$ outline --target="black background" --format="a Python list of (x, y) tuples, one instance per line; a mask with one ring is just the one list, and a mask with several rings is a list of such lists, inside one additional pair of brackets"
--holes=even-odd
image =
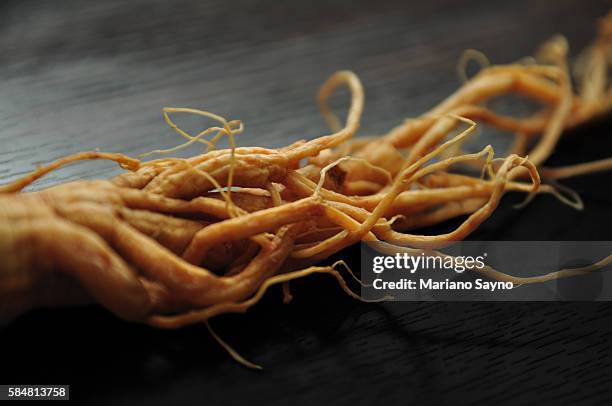
[[(281, 146), (301, 138), (318, 136), (326, 130), (313, 99), (317, 88), (334, 70), (350, 68), (360, 75), (367, 92), (362, 134), (385, 132), (406, 117), (417, 115), (436, 104), (459, 85), (454, 66), (463, 48), (480, 48), (495, 63), (511, 62), (531, 53), (536, 45), (558, 31), (567, 35), (575, 55), (595, 34), (595, 19), (608, 11), (606, 1), (534, 1), (492, 2), (479, 0), (459, 2), (351, 1), (280, 2), (264, 1), (95, 1), (4, 1), (0, 6), (0, 181), (5, 182), (32, 169), (33, 165), (76, 151), (97, 148), (134, 154), (178, 143), (161, 121), (159, 111), (163, 105), (202, 107), (246, 122), (247, 129), (239, 145)], [(252, 372), (235, 363), (209, 336), (203, 325), (176, 331), (159, 331), (140, 325), (124, 323), (97, 307), (32, 312), (0, 331), (0, 383), (71, 384), (71, 398), (93, 404), (186, 404), (291, 404), (406, 404), (410, 402), (470, 404), (610, 404), (612, 308), (608, 303), (391, 303), (370, 306), (349, 300), (329, 277), (319, 276), (293, 283), (294, 302), (284, 306), (277, 288), (246, 315), (225, 316), (213, 321), (216, 330), (246, 357), (266, 367), (262, 372)], [(587, 207), (579, 213), (543, 195), (522, 211), (511, 209), (521, 196), (506, 196), (499, 210), (471, 238), (478, 240), (612, 240), (610, 175), (599, 174), (565, 182), (580, 193)], [(548, 164), (559, 165), (606, 157), (612, 152), (611, 120), (601, 120), (568, 133)], [(73, 179), (109, 177), (118, 171), (108, 163), (88, 163), (67, 168), (41, 182), (37, 186)], [(350, 250), (341, 257), (356, 258), (358, 253)], [(451, 229), (453, 222), (430, 232)], [(204, 124), (186, 119), (185, 126)]]

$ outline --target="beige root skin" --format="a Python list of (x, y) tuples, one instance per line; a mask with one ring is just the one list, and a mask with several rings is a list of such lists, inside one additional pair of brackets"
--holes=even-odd
[[(0, 318), (7, 320), (33, 307), (96, 301), (124, 319), (140, 321), (161, 328), (178, 328), (226, 313), (243, 312), (258, 302), (270, 286), (282, 284), (285, 304), (292, 298), (288, 282), (317, 273), (331, 274), (348, 294), (358, 299), (335, 268), (312, 266), (357, 241), (390, 241), (404, 245), (409, 250), (436, 249), (468, 236), (492, 215), (506, 192), (526, 193), (529, 201), (537, 193), (549, 193), (573, 207), (581, 208), (581, 200), (553, 184), (540, 184), (540, 174), (547, 181), (612, 169), (611, 159), (556, 168), (542, 166), (554, 150), (563, 131), (611, 110), (612, 92), (607, 75), (612, 28), (612, 14), (602, 21), (599, 35), (590, 51), (581, 58), (582, 69), (577, 72), (580, 89), (576, 94), (571, 87), (567, 43), (559, 36), (542, 46), (539, 65), (488, 66), (481, 54), (471, 53), (484, 63), (482, 70), (441, 103), (419, 117), (409, 119), (380, 137), (352, 139), (359, 127), (364, 105), (364, 90), (357, 76), (349, 71), (336, 72), (321, 88), (318, 101), (331, 133), (308, 141), (299, 141), (283, 148), (236, 147), (234, 138), (244, 130), (243, 122), (192, 108), (164, 108), (164, 121), (186, 141), (174, 149), (144, 153), (140, 157), (171, 152), (193, 145), (205, 146), (205, 152), (187, 159), (157, 157), (146, 162), (115, 153), (87, 152), (69, 156), (35, 170), (32, 174), (0, 188), (0, 251), (4, 259), (0, 281)], [(21, 193), (24, 187), (64, 165), (91, 158), (116, 161), (126, 172), (109, 181), (74, 182), (31, 193)], [(477, 121), (514, 135), (514, 144), (504, 158), (495, 159), (490, 145), (475, 153), (461, 153), (461, 145), (475, 128)], [(486, 105), (487, 100), (514, 92), (541, 104), (541, 109), (528, 117), (501, 116)], [(591, 268), (558, 271), (521, 280), (492, 269), (483, 270), (485, 276), (522, 285), (583, 274), (598, 269), (607, 259)], [(344, 123), (328, 108), (327, 99), (339, 86), (346, 86), (352, 97)], [(467, 216), (461, 225), (450, 233), (432, 236), (406, 233), (460, 216)], [(215, 124), (195, 135), (180, 128), (174, 115), (195, 114)], [(455, 166), (474, 166), (482, 173), (471, 176), (452, 173)], [(240, 362), (256, 368), (233, 351), (211, 330), (218, 342)], [(230, 149), (215, 149), (222, 136), (229, 140)]]
[[(0, 251), (4, 259), (2, 267), (0, 289), (6, 294), (17, 291), (28, 292), (31, 296), (29, 303), (23, 303), (23, 309), (11, 309), (11, 299), (2, 294), (2, 317), (7, 318), (17, 315), (18, 311), (34, 306), (78, 303), (88, 296), (101, 303), (120, 317), (130, 320), (139, 320), (152, 310), (148, 293), (139, 279), (137, 272), (116, 253), (110, 247), (99, 234), (70, 221), (59, 214), (39, 194), (16, 195), (0, 195), (2, 210), (0, 224), (2, 235), (0, 239)], [(72, 281), (79, 281), (80, 286), (77, 290)], [(47, 291), (48, 286), (54, 286), (57, 291)]]

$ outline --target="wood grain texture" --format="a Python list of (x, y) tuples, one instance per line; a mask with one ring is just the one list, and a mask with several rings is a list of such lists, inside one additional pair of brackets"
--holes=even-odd
[[(239, 145), (281, 146), (302, 138), (312, 138), (327, 131), (313, 100), (319, 85), (334, 71), (349, 68), (360, 75), (366, 90), (366, 107), (361, 134), (378, 134), (436, 104), (460, 84), (455, 71), (456, 60), (465, 48), (481, 49), (496, 63), (509, 62), (530, 54), (539, 43), (558, 31), (566, 34), (574, 51), (584, 47), (594, 34), (594, 20), (608, 10), (606, 1), (433, 1), (429, 2), (332, 0), (295, 2), (253, 1), (146, 1), (142, 0), (93, 2), (20, 0), (0, 3), (0, 182), (7, 182), (30, 171), (33, 166), (76, 151), (96, 149), (134, 154), (176, 145), (179, 140), (161, 121), (162, 106), (187, 106), (209, 109), (230, 118), (243, 118), (247, 129)], [(470, 404), (610, 404), (612, 367), (612, 307), (606, 303), (396, 303), (366, 306), (347, 299), (330, 279), (322, 276), (294, 283), (295, 302), (284, 307), (277, 290), (246, 315), (223, 317), (214, 323), (220, 334), (249, 358), (267, 367), (263, 373), (253, 373), (236, 364), (210, 339), (203, 325), (172, 332), (123, 323), (98, 308), (36, 311), (0, 331), (1, 383), (70, 383), (72, 397), (93, 404), (166, 404), (201, 403), (212, 404), (378, 404), (439, 403)], [(609, 175), (602, 174), (569, 182), (584, 198), (587, 210), (578, 213), (545, 196), (518, 212), (510, 207), (520, 197), (508, 196), (499, 211), (474, 235), (474, 239), (610, 240), (612, 219)], [(605, 157), (612, 151), (610, 119), (569, 133), (550, 162), (557, 165)], [(37, 183), (37, 187), (79, 178), (105, 178), (119, 171), (111, 163), (91, 162), (65, 168)], [(207, 123), (180, 116), (183, 125), (196, 129)], [(355, 250), (350, 250), (341, 255), (358, 261)], [(345, 99), (334, 100), (341, 110)]]

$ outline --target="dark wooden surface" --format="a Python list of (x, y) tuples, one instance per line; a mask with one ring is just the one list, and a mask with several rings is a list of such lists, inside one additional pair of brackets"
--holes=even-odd
[[(161, 121), (160, 108), (170, 105), (202, 108), (245, 121), (247, 129), (239, 145), (280, 146), (301, 138), (314, 137), (326, 131), (313, 100), (316, 90), (329, 74), (339, 69), (351, 69), (359, 74), (367, 91), (362, 134), (385, 132), (406, 117), (420, 114), (459, 86), (454, 66), (463, 48), (480, 48), (495, 62), (509, 62), (531, 53), (536, 45), (558, 31), (566, 34), (574, 50), (582, 48), (594, 34), (594, 20), (608, 10), (605, 1), (433, 1), (429, 2), (383, 1), (118, 1), (95, 2), (19, 0), (0, 3), (0, 182), (6, 182), (42, 163), (75, 151), (96, 149), (134, 154), (174, 145), (179, 141)], [(71, 383), (71, 397), (93, 404), (179, 404), (188, 403), (209, 404), (407, 404), (411, 402), (469, 404), (611, 404), (612, 306), (606, 303), (401, 303), (366, 305), (348, 300), (331, 280), (322, 276), (295, 283), (295, 302), (285, 307), (277, 290), (246, 315), (222, 317), (214, 323), (220, 333), (247, 357), (266, 366), (263, 372), (248, 371), (231, 360), (209, 337), (202, 325), (178, 331), (163, 331), (121, 322), (98, 307), (36, 311), (0, 331), (0, 383)], [(519, 197), (507, 196), (498, 212), (475, 234), (474, 239), (571, 240), (611, 240), (610, 175), (602, 174), (567, 182), (585, 198), (586, 210), (578, 213), (544, 196), (522, 211), (510, 208)], [(610, 119), (581, 128), (567, 136), (550, 162), (558, 165), (605, 157), (611, 153)], [(66, 168), (38, 183), (36, 187), (77, 178), (105, 178), (119, 171), (113, 165), (96, 161)], [(207, 123), (181, 116), (181, 124), (197, 129)]]

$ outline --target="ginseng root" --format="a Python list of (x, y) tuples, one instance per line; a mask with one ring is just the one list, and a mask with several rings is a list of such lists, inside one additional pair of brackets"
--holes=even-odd
[[(406, 250), (439, 249), (472, 233), (493, 214), (506, 192), (527, 193), (526, 203), (540, 193), (551, 194), (572, 207), (583, 209), (579, 196), (554, 182), (559, 179), (612, 169), (612, 158), (564, 167), (544, 167), (564, 131), (612, 110), (612, 89), (609, 79), (612, 13), (602, 20), (597, 38), (572, 71), (568, 59), (568, 42), (558, 35), (540, 47), (533, 64), (490, 65), (486, 57), (472, 50), (465, 56), (479, 59), (483, 68), (446, 99), (420, 117), (409, 118), (380, 137), (355, 138), (364, 108), (364, 89), (358, 77), (350, 71), (336, 72), (320, 89), (318, 101), (331, 133), (280, 148), (237, 147), (235, 137), (244, 131), (244, 123), (194, 108), (164, 108), (164, 121), (186, 141), (178, 147), (141, 154), (139, 159), (115, 153), (82, 152), (58, 160), (0, 188), (0, 251), (3, 261), (0, 277), (0, 316), (5, 321), (37, 306), (74, 304), (94, 300), (124, 319), (137, 321), (161, 328), (175, 328), (208, 320), (221, 314), (243, 312), (258, 302), (269, 288), (281, 283), (286, 304), (291, 300), (289, 282), (318, 272), (333, 275), (347, 294), (359, 300), (335, 266), (323, 267), (316, 264), (358, 241), (386, 241), (402, 245)], [(21, 192), (39, 178), (67, 164), (94, 159), (113, 160), (126, 171), (110, 181), (78, 181), (33, 192)], [(491, 146), (485, 144), (479, 152), (465, 154), (460, 148), (480, 122), (515, 136), (511, 149), (497, 159)], [(539, 103), (540, 109), (527, 117), (504, 116), (490, 109), (487, 101), (514, 92)], [(610, 257), (591, 267), (517, 278), (487, 267), (482, 273), (487, 277), (520, 285), (579, 275), (599, 269), (611, 261)], [(331, 110), (326, 101), (339, 86), (346, 86), (352, 97), (344, 123)], [(172, 119), (174, 114), (195, 114), (215, 124), (194, 135), (184, 131)], [(422, 235), (411, 231), (465, 215), (465, 219), (454, 231), (439, 235)], [(143, 162), (146, 156), (168, 154), (193, 145), (205, 146), (203, 153), (184, 159), (163, 156)], [(240, 357), (211, 330), (217, 341), (239, 361), (250, 367), (258, 367)], [(230, 149), (215, 148), (221, 137), (228, 137)], [(577, 92), (572, 89), (572, 72), (580, 84)]]

